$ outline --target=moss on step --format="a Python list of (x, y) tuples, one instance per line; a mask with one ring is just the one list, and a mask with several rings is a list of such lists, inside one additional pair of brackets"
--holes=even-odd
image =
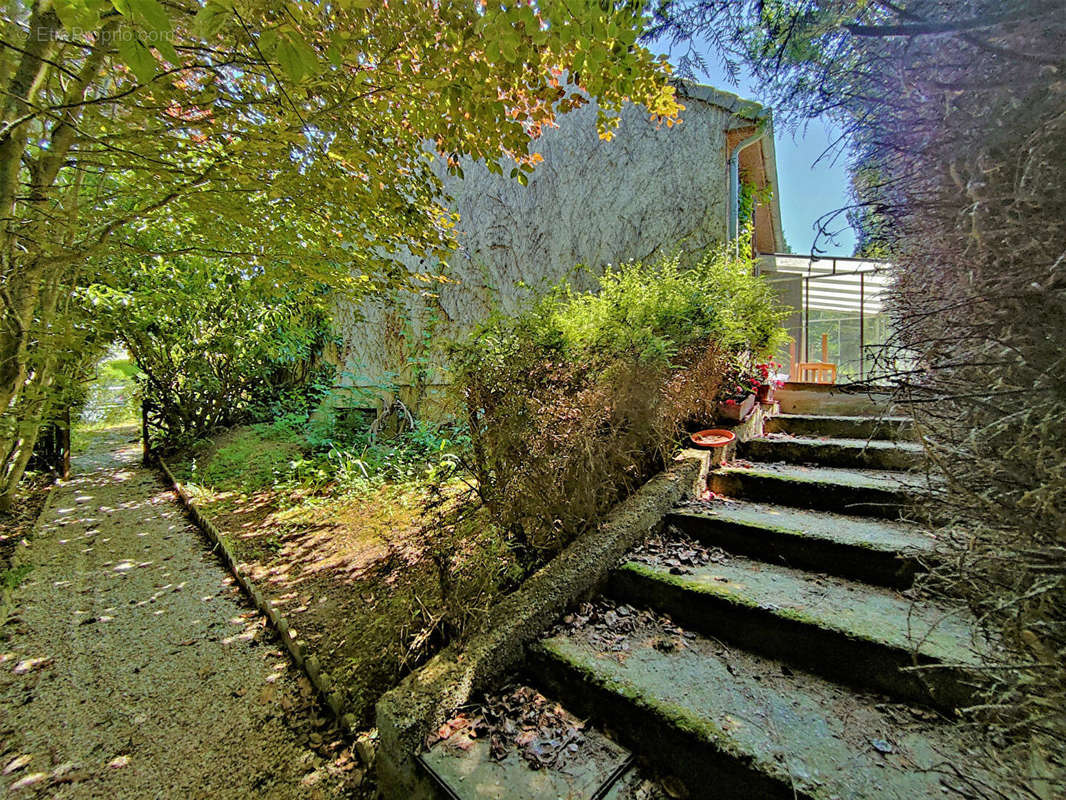
[[(663, 769), (684, 777), (694, 797), (704, 797), (712, 784), (720, 797), (806, 797), (818, 800), (847, 797), (856, 800), (914, 800), (944, 796), (944, 781), (953, 786), (949, 773), (938, 771), (939, 764), (970, 763), (960, 732), (917, 718), (911, 723), (883, 709), (878, 698), (853, 691), (802, 672), (785, 670), (781, 663), (727, 647), (707, 639), (683, 635), (654, 621), (637, 628), (627, 638), (625, 651), (605, 650), (593, 629), (577, 629), (548, 639), (533, 650), (536, 668), (559, 692), (560, 700), (611, 725), (633, 746), (654, 758)], [(657, 646), (664, 636), (676, 639), (678, 645), (668, 649)]]
[(977, 637), (963, 610), (911, 602), (894, 591), (731, 556), (728, 562), (695, 568), (689, 574), (675, 575), (665, 568), (630, 561), (622, 567), (623, 571), (694, 594), (714, 596), (732, 604), (837, 633), (854, 640), (863, 641), (938, 662), (973, 665), (980, 662), (973, 648)]
[(735, 500), (702, 507), (680, 508), (672, 514), (672, 519), (680, 518), (732, 525), (750, 530), (753, 535), (764, 531), (813, 541), (818, 540), (883, 552), (902, 553), (907, 551), (930, 552), (935, 545), (936, 539), (913, 525), (774, 505), (749, 501)]

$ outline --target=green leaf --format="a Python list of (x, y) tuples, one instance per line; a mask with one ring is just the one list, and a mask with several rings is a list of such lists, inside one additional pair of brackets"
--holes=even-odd
[(321, 67), (317, 53), (299, 35), (288, 33), (278, 34), (278, 42), (275, 55), (285, 75), (294, 81), (299, 81), (305, 76), (317, 73)]
[(171, 21), (167, 13), (158, 0), (123, 0), (128, 3), (135, 19), (139, 23), (145, 24), (149, 30), (155, 33), (162, 33), (169, 34), (172, 30)]
[(291, 41), (286, 38), (279, 37), (276, 49), (276, 57), (283, 72), (287, 77), (294, 81), (298, 81), (304, 76), (304, 67), (299, 53)]
[(302, 37), (294, 36), (292, 42), (294, 47), (301, 62), (305, 75), (311, 75), (318, 73), (322, 67), (317, 53)]
[(276, 52), (279, 38), (275, 29), (264, 30), (259, 36), (258, 41), (258, 48), (264, 57), (269, 58), (273, 56)]
[(203, 38), (211, 38), (218, 34), (231, 16), (231, 9), (214, 2), (207, 2), (197, 13), (193, 20), (193, 30)]
[(342, 54), (340, 46), (338, 42), (336, 40), (331, 41), (326, 53), (328, 59), (333, 66), (340, 67), (342, 62)]
[(57, 15), (66, 30), (71, 33), (92, 31), (98, 29), (100, 25), (99, 11), (93, 8), (84, 0), (56, 0), (54, 7)]
[(181, 59), (169, 38), (163, 38), (154, 43), (156, 48), (164, 58), (167, 61), (172, 65), (177, 66), (181, 64)]
[(130, 68), (141, 83), (148, 83), (155, 77), (157, 64), (156, 59), (140, 39), (134, 36), (119, 37), (118, 44), (118, 50), (123, 60)]

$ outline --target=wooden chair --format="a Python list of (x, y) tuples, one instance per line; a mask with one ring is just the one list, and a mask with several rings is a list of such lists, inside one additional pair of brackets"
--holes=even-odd
[(832, 384), (836, 382), (837, 374), (837, 365), (832, 363), (824, 362), (801, 362), (796, 365), (796, 371), (800, 382), (824, 384)]
[(797, 382), (828, 384), (835, 384), (837, 377), (837, 365), (828, 361), (828, 336), (823, 333), (821, 342), (822, 360), (818, 362), (796, 362), (796, 346), (794, 341), (790, 347), (790, 380)]

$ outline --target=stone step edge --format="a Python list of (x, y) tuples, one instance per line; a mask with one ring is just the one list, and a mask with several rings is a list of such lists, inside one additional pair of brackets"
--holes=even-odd
[[(552, 646), (550, 640), (542, 640), (529, 648), (531, 666), (542, 678), (553, 669), (567, 674), (568, 684), (580, 685), (581, 690), (608, 695), (609, 701), (625, 707), (627, 716), (638, 714), (651, 720), (643, 722), (654, 733), (665, 731), (706, 753), (709, 749), (715, 757), (730, 762), (736, 771), (766, 782), (770, 787), (791, 793), (791, 778), (786, 770), (768, 770), (724, 731), (711, 723), (695, 716), (681, 706), (646, 694), (626, 682), (599, 674), (587, 665), (575, 661)], [(597, 702), (602, 717), (610, 719), (610, 712), (603, 713), (604, 706)], [(549, 674), (548, 682), (550, 687), (552, 680)]]
[[(859, 647), (867, 651), (853, 653), (869, 660), (876, 659), (886, 668), (886, 680), (879, 679), (871, 670), (863, 673), (869, 680), (862, 688), (897, 695), (907, 701), (931, 705), (949, 713), (972, 702), (972, 693), (961, 686), (961, 670), (975, 666), (945, 662), (936, 656), (918, 653), (858, 631), (828, 626), (817, 619), (792, 610), (769, 607), (711, 591), (699, 584), (642, 563), (628, 562), (617, 569), (609, 591), (617, 600), (647, 606), (645, 599), (631, 596), (633, 588), (654, 588), (689, 599), (688, 608), (698, 599), (723, 609), (730, 608), (743, 615), (755, 616), (767, 623), (791, 629), (785, 633), (797, 639), (809, 640), (810, 636), (819, 635), (835, 641), (837, 646)], [(833, 662), (828, 662), (829, 668), (813, 660), (796, 662), (799, 668), (827, 676), (829, 680), (849, 682), (844, 677), (831, 674)], [(681, 625), (701, 630), (707, 628), (698, 619), (676, 619)], [(788, 654), (764, 651), (765, 657), (788, 661)], [(746, 644), (740, 644), (742, 648), (759, 652)], [(917, 666), (921, 671), (916, 674), (912, 669)], [(855, 675), (850, 667), (846, 675)]]
[(861, 422), (869, 421), (891, 425), (913, 423), (912, 418), (908, 416), (890, 415), (881, 416), (871, 415), (823, 414), (800, 413), (783, 412), (774, 416), (774, 418), (786, 421), (794, 419), (799, 420), (819, 420)]
[(796, 445), (813, 448), (827, 446), (857, 450), (886, 451), (896, 450), (905, 452), (918, 454), (924, 451), (921, 445), (915, 442), (880, 439), (871, 439), (859, 442), (862, 437), (848, 437), (830, 436), (820, 437), (807, 434), (788, 435), (788, 438), (774, 438), (770, 436), (757, 437), (745, 442), (743, 446), (750, 446), (754, 444), (787, 446)]
[[(792, 527), (785, 525), (772, 525), (731, 517), (727, 505), (722, 514), (703, 512), (696, 509), (680, 507), (672, 510), (667, 516), (667, 524), (676, 524), (675, 520), (693, 521), (710, 526), (721, 526), (792, 537), (798, 540), (815, 540), (819, 542), (863, 552), (890, 553), (897, 554), (902, 558), (912, 558), (906, 546), (900, 548), (890, 543), (865, 540), (859, 543), (837, 540), (819, 533), (810, 533), (798, 527)], [(782, 515), (810, 513), (810, 514), (831, 513), (791, 506), (779, 506), (783, 513)], [(910, 546), (915, 554), (931, 552), (935, 546), (931, 540), (923, 547), (917, 545), (917, 541), (924, 541), (919, 534), (915, 534), (915, 544)], [(860, 524), (871, 521), (869, 517), (861, 516), (849, 517)], [(847, 514), (839, 514), (842, 522), (849, 518)]]
[(893, 472), (906, 472), (921, 465), (923, 453), (920, 447), (886, 440), (862, 440), (856, 437), (823, 438), (792, 436), (785, 438), (766, 436), (747, 441), (738, 448), (741, 457), (756, 463), (784, 463), (792, 465), (812, 465), (842, 469), (869, 469)]
[(708, 473), (707, 487), (713, 492), (729, 497), (772, 503), (787, 507), (810, 510), (833, 511), (854, 516), (873, 517), (894, 520), (900, 518), (912, 501), (904, 487), (893, 482), (881, 481), (854, 483), (841, 483), (827, 476), (809, 478), (784, 474), (771, 468), (762, 469), (758, 461), (751, 468), (721, 467)]
[[(608, 775), (590, 796), (584, 800), (604, 800), (615, 786), (637, 763), (636, 755), (630, 748), (626, 747), (627, 755), (626, 759)], [(462, 800), (450, 782), (434, 768), (425, 757), (426, 753), (419, 753), (415, 759), (418, 764), (430, 778), (439, 791), (445, 794), (448, 800)], [(600, 735), (604, 735), (601, 730)]]
[(789, 434), (799, 436), (830, 436), (918, 444), (915, 425), (909, 417), (884, 416), (836, 415), (823, 415), (796, 413), (783, 413), (768, 419), (764, 427), (764, 432)]
[[(245, 594), (259, 611), (266, 616), (292, 659), (308, 678), (323, 703), (333, 713), (344, 730), (355, 735), (359, 732), (357, 717), (346, 710), (345, 698), (328, 673), (322, 669), (320, 660), (316, 654), (309, 651), (305, 644), (291, 635), (288, 620), (273, 607), (265, 593), (256, 585), (240, 567), (230, 545), (215, 524), (200, 510), (184, 486), (175, 476), (163, 457), (153, 453), (150, 459), (160, 470), (189, 517), (211, 543), (216, 552)], [(364, 768), (370, 768), (369, 764), (363, 763)]]
[[(805, 477), (798, 475), (786, 475), (774, 469), (774, 464), (783, 462), (764, 462), (752, 461), (750, 466), (735, 466), (727, 464), (710, 471), (709, 476), (724, 475), (749, 475), (806, 485), (818, 485), (839, 486), (847, 488), (868, 488), (889, 491), (905, 491), (906, 485), (894, 482), (888, 477), (882, 479), (865, 477), (869, 482), (852, 484), (838, 482), (829, 477)], [(857, 468), (825, 467), (813, 466), (808, 469), (812, 472), (819, 470), (836, 470), (846, 472), (858, 470), (904, 476), (909, 473), (898, 470), (881, 470), (869, 468)], [(786, 467), (797, 467), (802, 465), (782, 464)]]
[[(666, 524), (675, 526), (694, 538), (732, 552), (772, 564), (779, 563), (767, 557), (785, 558), (787, 566), (821, 570), (841, 577), (897, 588), (912, 586), (914, 576), (923, 569), (919, 556), (927, 552), (916, 547), (911, 551), (886, 542), (869, 541), (860, 543), (837, 540), (822, 534), (699, 513), (678, 508), (667, 515)], [(791, 511), (803, 511), (787, 506), (781, 507)], [(730, 540), (722, 544), (722, 536)]]

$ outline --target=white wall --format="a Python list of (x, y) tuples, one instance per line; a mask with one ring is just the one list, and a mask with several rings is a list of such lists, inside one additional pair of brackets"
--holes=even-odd
[[(659, 127), (637, 108), (628, 106), (614, 141), (600, 141), (595, 130), (596, 108), (591, 104), (560, 119), (560, 128), (548, 130), (533, 146), (544, 158), (525, 188), (512, 179), (491, 174), (482, 164), (464, 163), (465, 180), (444, 177), (452, 208), (460, 214), (458, 238), (460, 246), (445, 271), (457, 284), (444, 286), (434, 300), (403, 292), (390, 299), (339, 309), (338, 319), (343, 338), (339, 359), (360, 384), (410, 383), (410, 373), (403, 365), (411, 351), (404, 338), (418, 340), (435, 317), (434, 339), (461, 334), (497, 307), (512, 312), (533, 290), (546, 289), (581, 263), (593, 266), (651, 258), (679, 247), (692, 252), (726, 236), (727, 193), (725, 129), (742, 122), (717, 105), (688, 97), (681, 125)], [(407, 259), (411, 272), (426, 270), (418, 258)], [(433, 384), (447, 379), (438, 372), (429, 380)]]

